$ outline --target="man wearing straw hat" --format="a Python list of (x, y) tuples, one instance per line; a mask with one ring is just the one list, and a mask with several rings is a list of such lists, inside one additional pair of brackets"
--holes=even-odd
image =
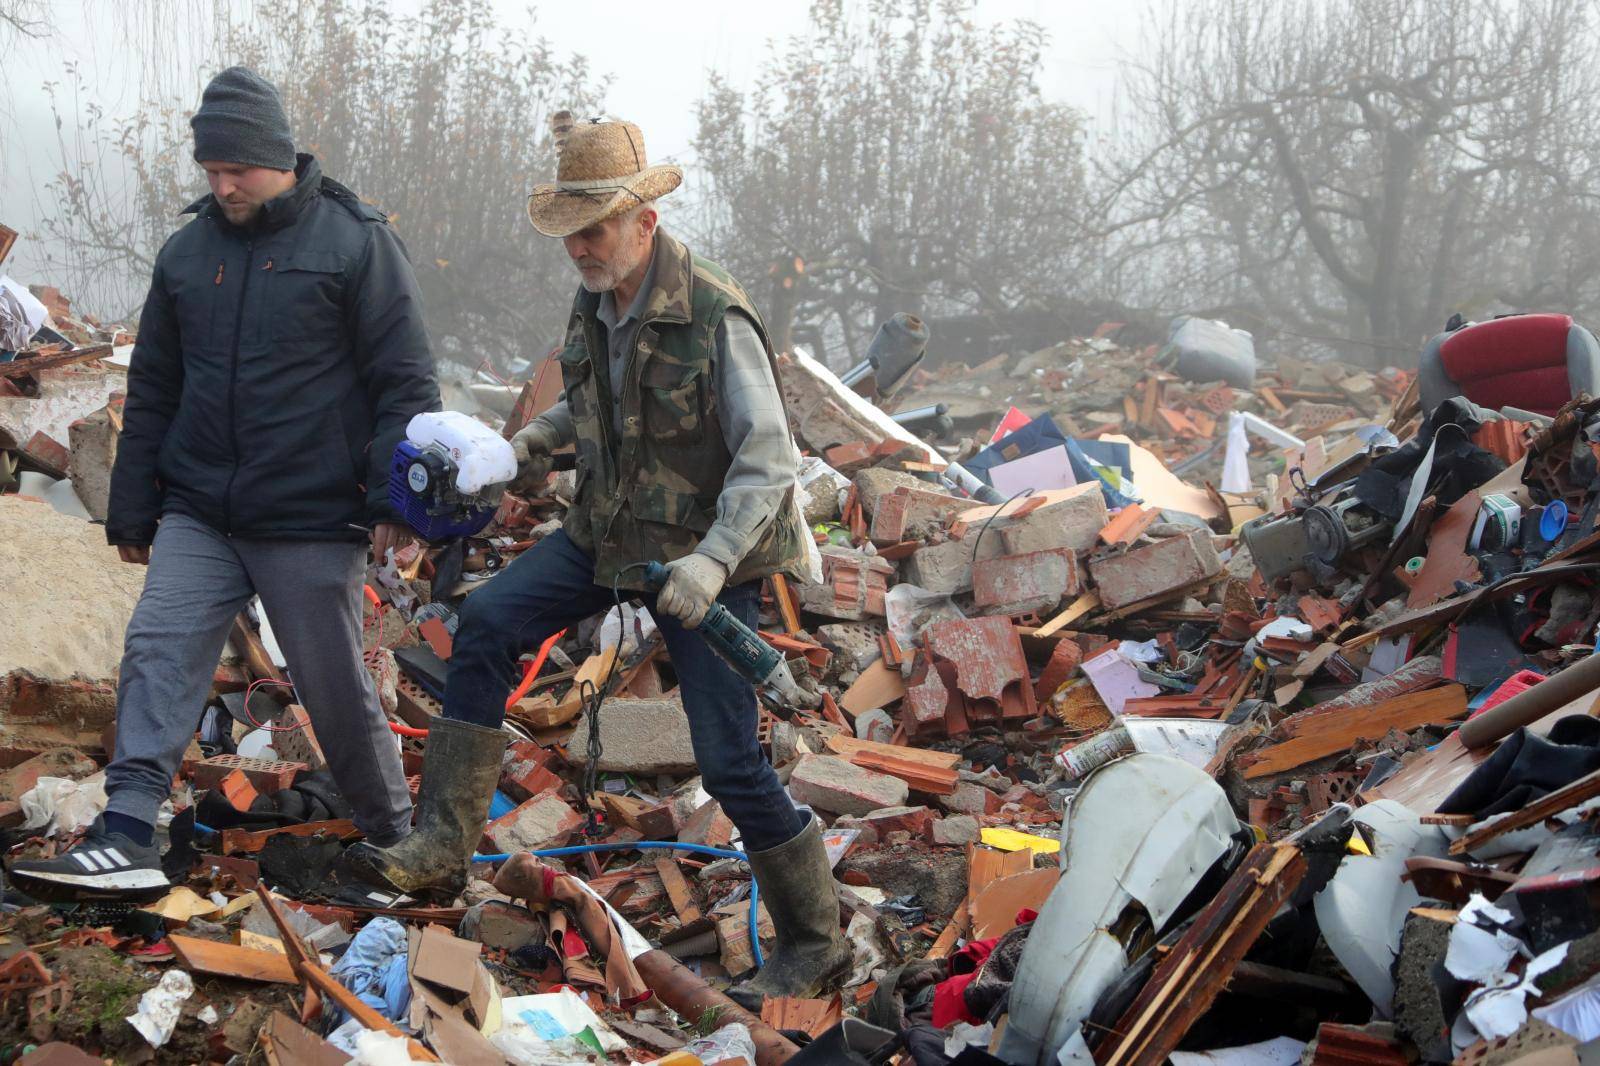
[[(464, 603), (454, 643), (443, 714), (432, 723), (414, 833), (393, 848), (358, 845), (349, 855), (359, 873), (403, 892), (454, 892), (464, 884), (467, 858), (480, 835), (506, 742), (500, 724), (519, 655), (558, 631), (611, 606), (624, 592), (643, 601), (657, 620), (677, 675), (703, 784), (738, 828), (778, 940), (761, 973), (733, 991), (747, 1005), (767, 995), (812, 997), (843, 975), (852, 955), (839, 933), (837, 892), (816, 817), (796, 809), (758, 746), (756, 694), (694, 631), (713, 602), (754, 626), (761, 579), (782, 571), (801, 576), (805, 531), (792, 501), (798, 459), (778, 390), (773, 353), (758, 314), (737, 281), (658, 228), (655, 202), (683, 180), (678, 166), (648, 165), (641, 131), (629, 122), (599, 121), (571, 126), (565, 112), (553, 121), (560, 150), (557, 182), (536, 187), (528, 203), (529, 220), (542, 235), (561, 239), (581, 278), (560, 356), (564, 396), (512, 438), (520, 465), (517, 487), (537, 488), (549, 477), (552, 451), (575, 442), (578, 458), (575, 495), (561, 531), (545, 538)], [(658, 596), (642, 584), (642, 565), (663, 562), (671, 575)]]

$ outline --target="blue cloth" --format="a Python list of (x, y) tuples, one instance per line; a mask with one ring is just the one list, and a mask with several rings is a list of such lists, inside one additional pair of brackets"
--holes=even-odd
[[(380, 917), (372, 920), (353, 937), (346, 950), (329, 971), (332, 976), (366, 1003), (391, 1021), (400, 1021), (408, 1014), (411, 996), (408, 965), (408, 942), (406, 929), (394, 919)], [(341, 1024), (349, 1014), (336, 1006), (330, 1020), (330, 1026)]]
[[(489, 583), (466, 598), (461, 609), (447, 680), (444, 715), (490, 728), (499, 728), (520, 655), (555, 633), (614, 606), (613, 590), (594, 584), (594, 562), (560, 530), (523, 553)], [(757, 741), (758, 704), (752, 686), (728, 666), (697, 634), (656, 609), (654, 594), (638, 594), (662, 632), (677, 678), (704, 787), (740, 831), (746, 851), (764, 851), (787, 842), (801, 831), (806, 821), (796, 810)], [(724, 589), (717, 601), (748, 626), (756, 625), (759, 602), (759, 581)], [(627, 713), (614, 704), (609, 713)]]

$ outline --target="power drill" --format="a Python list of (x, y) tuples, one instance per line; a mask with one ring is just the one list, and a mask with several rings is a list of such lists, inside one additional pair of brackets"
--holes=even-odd
[[(741, 676), (755, 687), (759, 698), (779, 717), (789, 720), (798, 708), (814, 708), (820, 704), (819, 697), (800, 687), (795, 680), (783, 655), (718, 603), (713, 603), (696, 630), (717, 653)], [(649, 562), (645, 568), (645, 582), (653, 591), (659, 591), (667, 581), (670, 572), (659, 562)]]

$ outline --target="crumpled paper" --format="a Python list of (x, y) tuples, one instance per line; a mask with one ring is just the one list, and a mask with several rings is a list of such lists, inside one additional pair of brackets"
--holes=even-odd
[(175, 969), (165, 973), (158, 984), (142, 995), (135, 1013), (126, 1017), (127, 1022), (154, 1048), (160, 1048), (170, 1039), (180, 1015), (182, 1005), (194, 992), (193, 980), (186, 971)]

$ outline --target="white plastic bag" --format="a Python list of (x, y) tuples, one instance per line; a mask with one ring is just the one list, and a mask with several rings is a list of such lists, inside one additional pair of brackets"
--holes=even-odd
[(69, 834), (88, 826), (103, 812), (107, 804), (104, 771), (80, 780), (50, 777), (40, 777), (35, 787), (24, 793), (18, 800), (24, 815), (23, 829), (34, 831), (43, 830), (48, 834)]

